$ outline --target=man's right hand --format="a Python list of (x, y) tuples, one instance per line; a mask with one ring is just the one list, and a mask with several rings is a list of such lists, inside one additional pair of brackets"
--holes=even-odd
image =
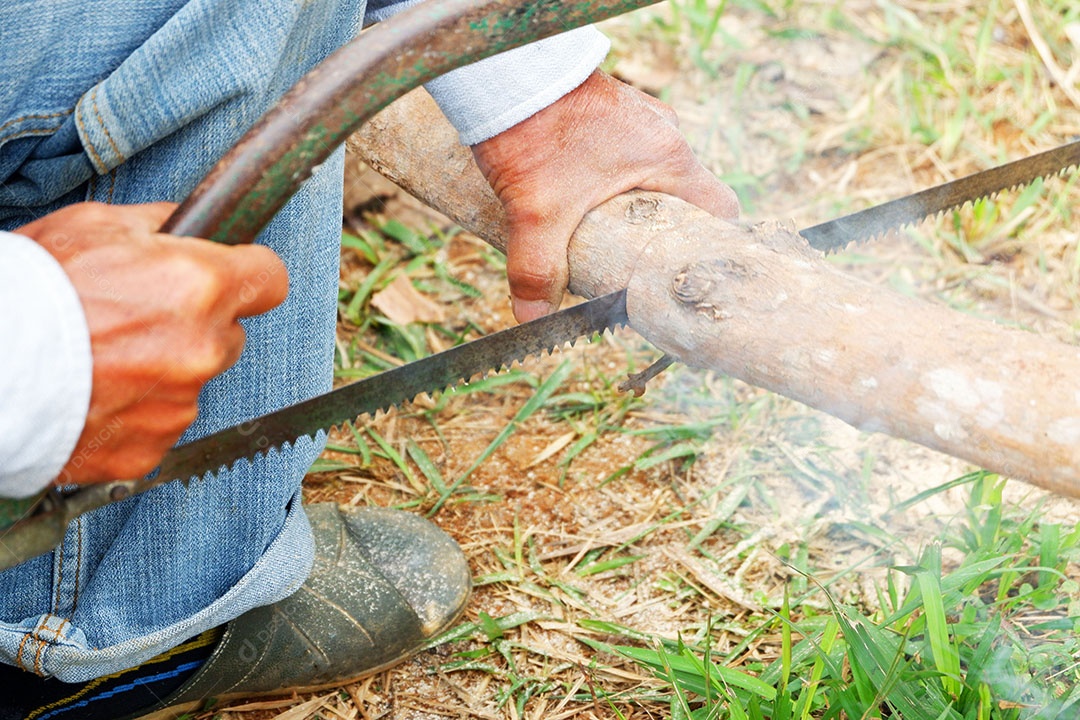
[(283, 301), (288, 289), (287, 273), (281, 260), (269, 248), (253, 245), (227, 246), (204, 240), (165, 235), (157, 232), (176, 206), (168, 203), (122, 206), (87, 203), (67, 207), (15, 230), (37, 241), (61, 263), (80, 298), (89, 330), (93, 360), (92, 387), (89, 413), (77, 446), (57, 482), (81, 484), (139, 477), (154, 468), (196, 417), (198, 394), (205, 383), (231, 366), (241, 356), (245, 335), (237, 319), (265, 312)]

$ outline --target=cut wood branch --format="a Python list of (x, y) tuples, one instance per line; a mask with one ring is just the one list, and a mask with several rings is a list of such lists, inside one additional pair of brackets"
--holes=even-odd
[[(905, 297), (835, 269), (796, 232), (773, 223), (746, 229), (723, 222), (673, 197), (635, 191), (613, 199), (589, 213), (576, 232), (569, 251), (572, 291), (588, 297), (626, 287), (631, 327), (662, 350), (687, 364), (717, 371), (821, 409), (861, 429), (908, 439), (1007, 476), (1022, 479), (1059, 493), (1080, 498), (1080, 348), (982, 321), (922, 300)], [(435, 106), (423, 93), (414, 93), (386, 109), (349, 143), (363, 160), (408, 191), (500, 249), (505, 249), (505, 220), (497, 199)]]

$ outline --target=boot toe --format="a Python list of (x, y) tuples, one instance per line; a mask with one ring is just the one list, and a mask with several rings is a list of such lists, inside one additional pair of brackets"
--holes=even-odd
[(311, 575), (296, 593), (272, 605), (256, 608), (229, 623), (214, 653), (186, 685), (160, 705), (167, 708), (192, 707), (208, 697), (229, 698), (273, 694), (288, 690), (304, 692), (345, 684), (398, 663), (424, 648), (430, 638), (451, 625), (463, 611), (471, 589), (470, 572), (462, 551), (447, 534), (428, 521), (410, 513), (380, 508), (352, 508), (329, 504), (305, 505), (317, 548)]
[(355, 508), (341, 507), (339, 511), (352, 542), (366, 555), (368, 560), (402, 595), (418, 616), (423, 634), (431, 637), (449, 626), (459, 615), (468, 597), (471, 581), (470, 570), (461, 549), (451, 537), (432, 523), (414, 514), (383, 508)]

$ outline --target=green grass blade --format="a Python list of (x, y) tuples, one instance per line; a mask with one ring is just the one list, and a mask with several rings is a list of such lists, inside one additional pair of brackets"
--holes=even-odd
[(433, 488), (441, 495), (447, 494), (447, 490), (444, 481), (440, 472), (434, 463), (419, 445), (414, 440), (408, 439), (406, 447), (407, 453), (428, 480)]
[(350, 321), (359, 324), (361, 320), (361, 312), (366, 302), (372, 293), (376, 285), (388, 271), (392, 269), (398, 262), (397, 258), (391, 256), (384, 259), (370, 271), (358, 287), (344, 310), (344, 314)]
[[(669, 665), (672, 671), (684, 685), (688, 689), (705, 698), (708, 691), (703, 677), (695, 665), (684, 658), (663, 651), (621, 646), (613, 646), (614, 650), (636, 662), (655, 671), (664, 669), (665, 665)], [(709, 672), (725, 684), (748, 691), (770, 701), (775, 699), (776, 689), (753, 676), (743, 672), (713, 663)]]
[[(943, 688), (952, 698), (958, 698), (962, 691), (960, 660), (959, 655), (951, 640), (941, 591), (940, 578), (934, 571), (929, 569), (918, 572), (916, 577), (923, 599), (923, 608), (926, 620), (926, 633), (935, 667), (940, 674)], [(935, 555), (936, 565), (940, 567), (940, 548), (937, 546)]]
[(794, 714), (802, 720), (809, 720), (815, 698), (821, 682), (826, 663), (839, 634), (839, 624), (835, 617), (831, 617), (822, 633), (819, 649), (819, 654), (816, 658), (811, 669), (809, 680), (802, 692)]
[(648, 556), (645, 555), (632, 555), (628, 556), (616, 557), (591, 563), (575, 570), (576, 574), (582, 577), (585, 577), (601, 573), (606, 571), (620, 568), (638, 561)]
[(387, 459), (389, 459), (407, 479), (409, 483), (418, 494), (423, 495), (425, 491), (424, 487), (417, 481), (410, 467), (398, 451), (394, 448), (376, 431), (371, 426), (365, 429), (369, 436), (373, 439)]

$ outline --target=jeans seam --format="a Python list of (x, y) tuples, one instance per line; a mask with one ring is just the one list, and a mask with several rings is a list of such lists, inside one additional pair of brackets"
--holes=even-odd
[[(31, 119), (48, 119), (62, 117), (69, 115), (73, 112), (73, 108), (52, 113), (28, 114), (13, 118), (0, 125), (0, 131), (3, 131), (12, 126)], [(33, 129), (18, 131), (10, 135), (0, 135), (0, 143), (26, 135), (44, 132), (55, 132), (55, 128), (50, 130)]]
[(28, 631), (23, 637), (18, 646), (15, 659), (20, 668), (29, 672), (33, 672), (30, 668), (26, 666), (22, 659), (24, 647), (31, 636), (33, 631)]
[(95, 87), (91, 93), (91, 104), (97, 121), (117, 158), (116, 165), (124, 162), (126, 158), (112, 137), (110, 132), (99, 111), (96, 99), (98, 87)]
[[(44, 678), (45, 674), (41, 666), (42, 655), (45, 649), (50, 642), (55, 642), (59, 640), (60, 634), (69, 621), (69, 618), (63, 618), (59, 626), (55, 629), (49, 628), (43, 622), (39, 628), (35, 630), (35, 638), (38, 642), (38, 646), (35, 653), (34, 668), (34, 673)], [(52, 641), (42, 636), (42, 631), (46, 630), (52, 632), (53, 636)], [(47, 621), (49, 617), (60, 617), (51, 613), (45, 616)]]
[[(64, 617), (57, 629), (48, 628), (47, 624), (50, 618), (59, 617), (60, 594), (63, 586), (64, 568), (64, 542), (58, 546), (58, 567), (53, 610), (42, 617), (42, 618), (32, 631), (26, 633), (20, 643), (16, 656), (17, 663), (25, 670), (31, 671), (40, 676), (45, 676), (41, 666), (41, 660), (44, 649), (49, 641), (42, 635), (44, 630), (51, 630), (54, 640), (58, 640), (61, 632), (70, 619)], [(34, 655), (33, 669), (28, 668), (21, 658), (27, 640), (32, 638), (37, 641), (38, 645)], [(77, 596), (78, 577), (76, 576), (75, 596)], [(81, 524), (79, 529), (81, 545)]]
[[(35, 630), (35, 639), (38, 644), (34, 656), (33, 673), (43, 678), (44, 674), (41, 668), (41, 657), (45, 642), (40, 634), (40, 630), (45, 629), (42, 627)], [(51, 617), (51, 614), (50, 614), (45, 617)]]
[(56, 549), (57, 554), (57, 577), (55, 585), (54, 604), (52, 612), (45, 616), (47, 617), (58, 614), (60, 602), (60, 596), (63, 585), (65, 558), (65, 541), (62, 541)]
[(83, 117), (83, 114), (77, 106), (75, 114), (76, 123), (85, 142), (86, 148), (93, 158), (98, 168), (106, 167), (94, 144), (93, 139), (89, 137)]
[(26, 129), (9, 135), (0, 137), (0, 144), (6, 143), (10, 141), (24, 137), (37, 135), (44, 136), (53, 134), (59, 129), (60, 125), (51, 127)]
[(32, 119), (47, 119), (66, 115), (72, 113), (71, 109), (49, 113), (27, 114), (15, 117), (0, 125), (0, 130), (3, 130), (12, 125), (17, 124), (25, 120)]
[[(33, 672), (38, 675), (42, 675), (40, 668), (40, 659), (44, 642), (40, 636), (40, 632), (48, 621), (58, 611), (63, 578), (64, 558), (64, 543), (62, 542), (57, 548), (57, 578), (55, 582), (54, 601), (52, 612), (45, 614), (32, 630), (27, 632), (20, 642), (16, 655), (16, 662), (25, 670)], [(33, 669), (26, 666), (22, 659), (23, 650), (27, 642), (31, 637), (38, 642), (38, 647), (34, 657)]]
[(74, 615), (77, 604), (80, 587), (81, 573), (82, 541), (82, 535), (83, 519), (79, 518), (75, 520), (77, 531), (77, 541), (76, 568), (70, 613)]

